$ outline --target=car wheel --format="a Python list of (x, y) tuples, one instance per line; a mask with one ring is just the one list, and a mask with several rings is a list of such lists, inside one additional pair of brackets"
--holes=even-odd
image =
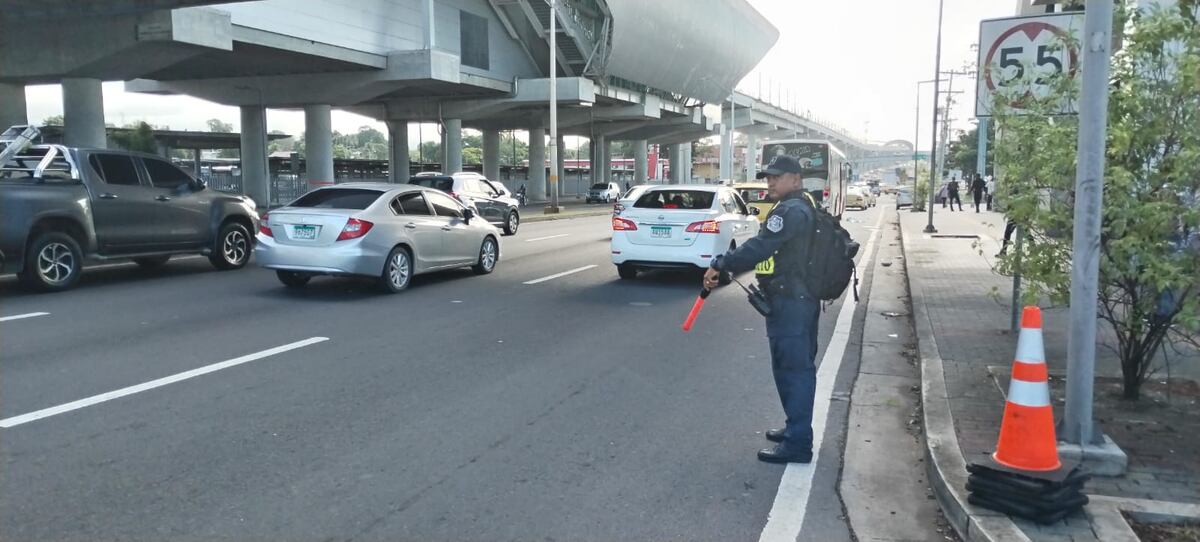
[(81, 275), (83, 261), (82, 252), (77, 241), (69, 234), (58, 232), (47, 232), (38, 235), (30, 246), (26, 258), (24, 270), (19, 274), (20, 280), (28, 286), (41, 291), (50, 292), (66, 290), (75, 284)]
[(480, 275), (489, 274), (494, 270), (499, 257), (498, 245), (495, 239), (489, 236), (485, 238), (481, 246), (478, 263), (471, 268), (475, 273)]
[(514, 235), (517, 233), (520, 223), (519, 214), (515, 212), (510, 212), (503, 229), (505, 235)]
[(405, 247), (395, 247), (388, 255), (381, 278), (381, 283), (385, 291), (389, 293), (397, 293), (406, 289), (411, 281), (413, 269), (411, 254)]
[(627, 264), (618, 264), (617, 266), (618, 274), (621, 279), (631, 280), (636, 279), (639, 270), (634, 266)]
[(162, 256), (160, 256), (137, 258), (132, 260), (140, 267), (144, 269), (155, 269), (164, 266), (169, 260), (171, 256), (169, 255)]
[(209, 258), (213, 266), (220, 270), (228, 270), (239, 269), (245, 266), (249, 259), (251, 251), (251, 239), (248, 232), (244, 226), (236, 222), (229, 222), (220, 227)]
[(276, 272), (278, 280), (288, 288), (295, 289), (299, 289), (305, 287), (312, 277), (311, 274), (299, 272), (280, 270)]

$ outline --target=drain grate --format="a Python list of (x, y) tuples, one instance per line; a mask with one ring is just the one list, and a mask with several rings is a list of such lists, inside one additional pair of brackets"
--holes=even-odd
[(929, 236), (936, 239), (980, 239), (979, 235), (955, 234), (933, 234)]

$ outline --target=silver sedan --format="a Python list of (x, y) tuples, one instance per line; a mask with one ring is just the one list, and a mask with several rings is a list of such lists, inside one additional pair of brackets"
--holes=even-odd
[(349, 183), (315, 190), (282, 207), (262, 216), (255, 251), (256, 261), (262, 267), (275, 270), (280, 281), (289, 288), (302, 288), (316, 275), (377, 277), (385, 290), (393, 293), (406, 289), (413, 275), (453, 268), (470, 267), (478, 274), (492, 273), (500, 257), (499, 232), (484, 219), (475, 217), (474, 212), (444, 193), (414, 185), (398, 185), (382, 183)]

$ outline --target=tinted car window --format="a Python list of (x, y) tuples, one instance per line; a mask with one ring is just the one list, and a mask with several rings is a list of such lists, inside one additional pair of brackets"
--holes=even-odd
[(409, 184), (411, 184), (441, 190), (445, 192), (449, 192), (453, 191), (453, 186), (454, 182), (452, 178), (444, 177), (415, 177), (410, 179)]
[(656, 190), (645, 193), (635, 202), (634, 207), (639, 208), (670, 209), (701, 210), (711, 208), (716, 194), (714, 192), (690, 190)]
[(94, 154), (89, 158), (92, 166), (107, 184), (118, 185), (141, 185), (138, 176), (133, 160), (130, 156), (114, 154)]
[(292, 203), (290, 207), (344, 209), (361, 210), (367, 208), (381, 196), (382, 192), (375, 190), (343, 188), (327, 188), (308, 193)]
[(749, 210), (747, 206), (743, 200), (739, 195), (733, 194), (732, 196), (739, 213), (748, 215), (750, 214)]
[(594, 184), (591, 188), (591, 189), (596, 190), (607, 190), (609, 187), (609, 185), (601, 183), (597, 183), (599, 184)]
[(413, 193), (399, 196), (393, 201), (393, 207), (399, 214), (410, 215), (432, 215), (424, 197), (421, 193)]
[(427, 194), (428, 201), (433, 207), (436, 215), (447, 217), (463, 218), (463, 214), (460, 206), (449, 197), (438, 193), (431, 193)]
[(151, 159), (143, 159), (143, 162), (149, 175), (152, 185), (157, 188), (175, 189), (188, 184), (191, 179), (187, 174), (169, 163), (163, 161)]

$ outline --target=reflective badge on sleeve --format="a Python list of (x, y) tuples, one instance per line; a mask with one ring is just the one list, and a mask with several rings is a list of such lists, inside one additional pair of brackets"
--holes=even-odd
[(774, 261), (773, 257), (768, 258), (768, 259), (758, 263), (755, 268), (755, 273), (759, 275), (772, 275), (774, 271)]
[(773, 233), (779, 233), (783, 229), (784, 223), (783, 217), (777, 214), (769, 217), (766, 224), (767, 229)]

